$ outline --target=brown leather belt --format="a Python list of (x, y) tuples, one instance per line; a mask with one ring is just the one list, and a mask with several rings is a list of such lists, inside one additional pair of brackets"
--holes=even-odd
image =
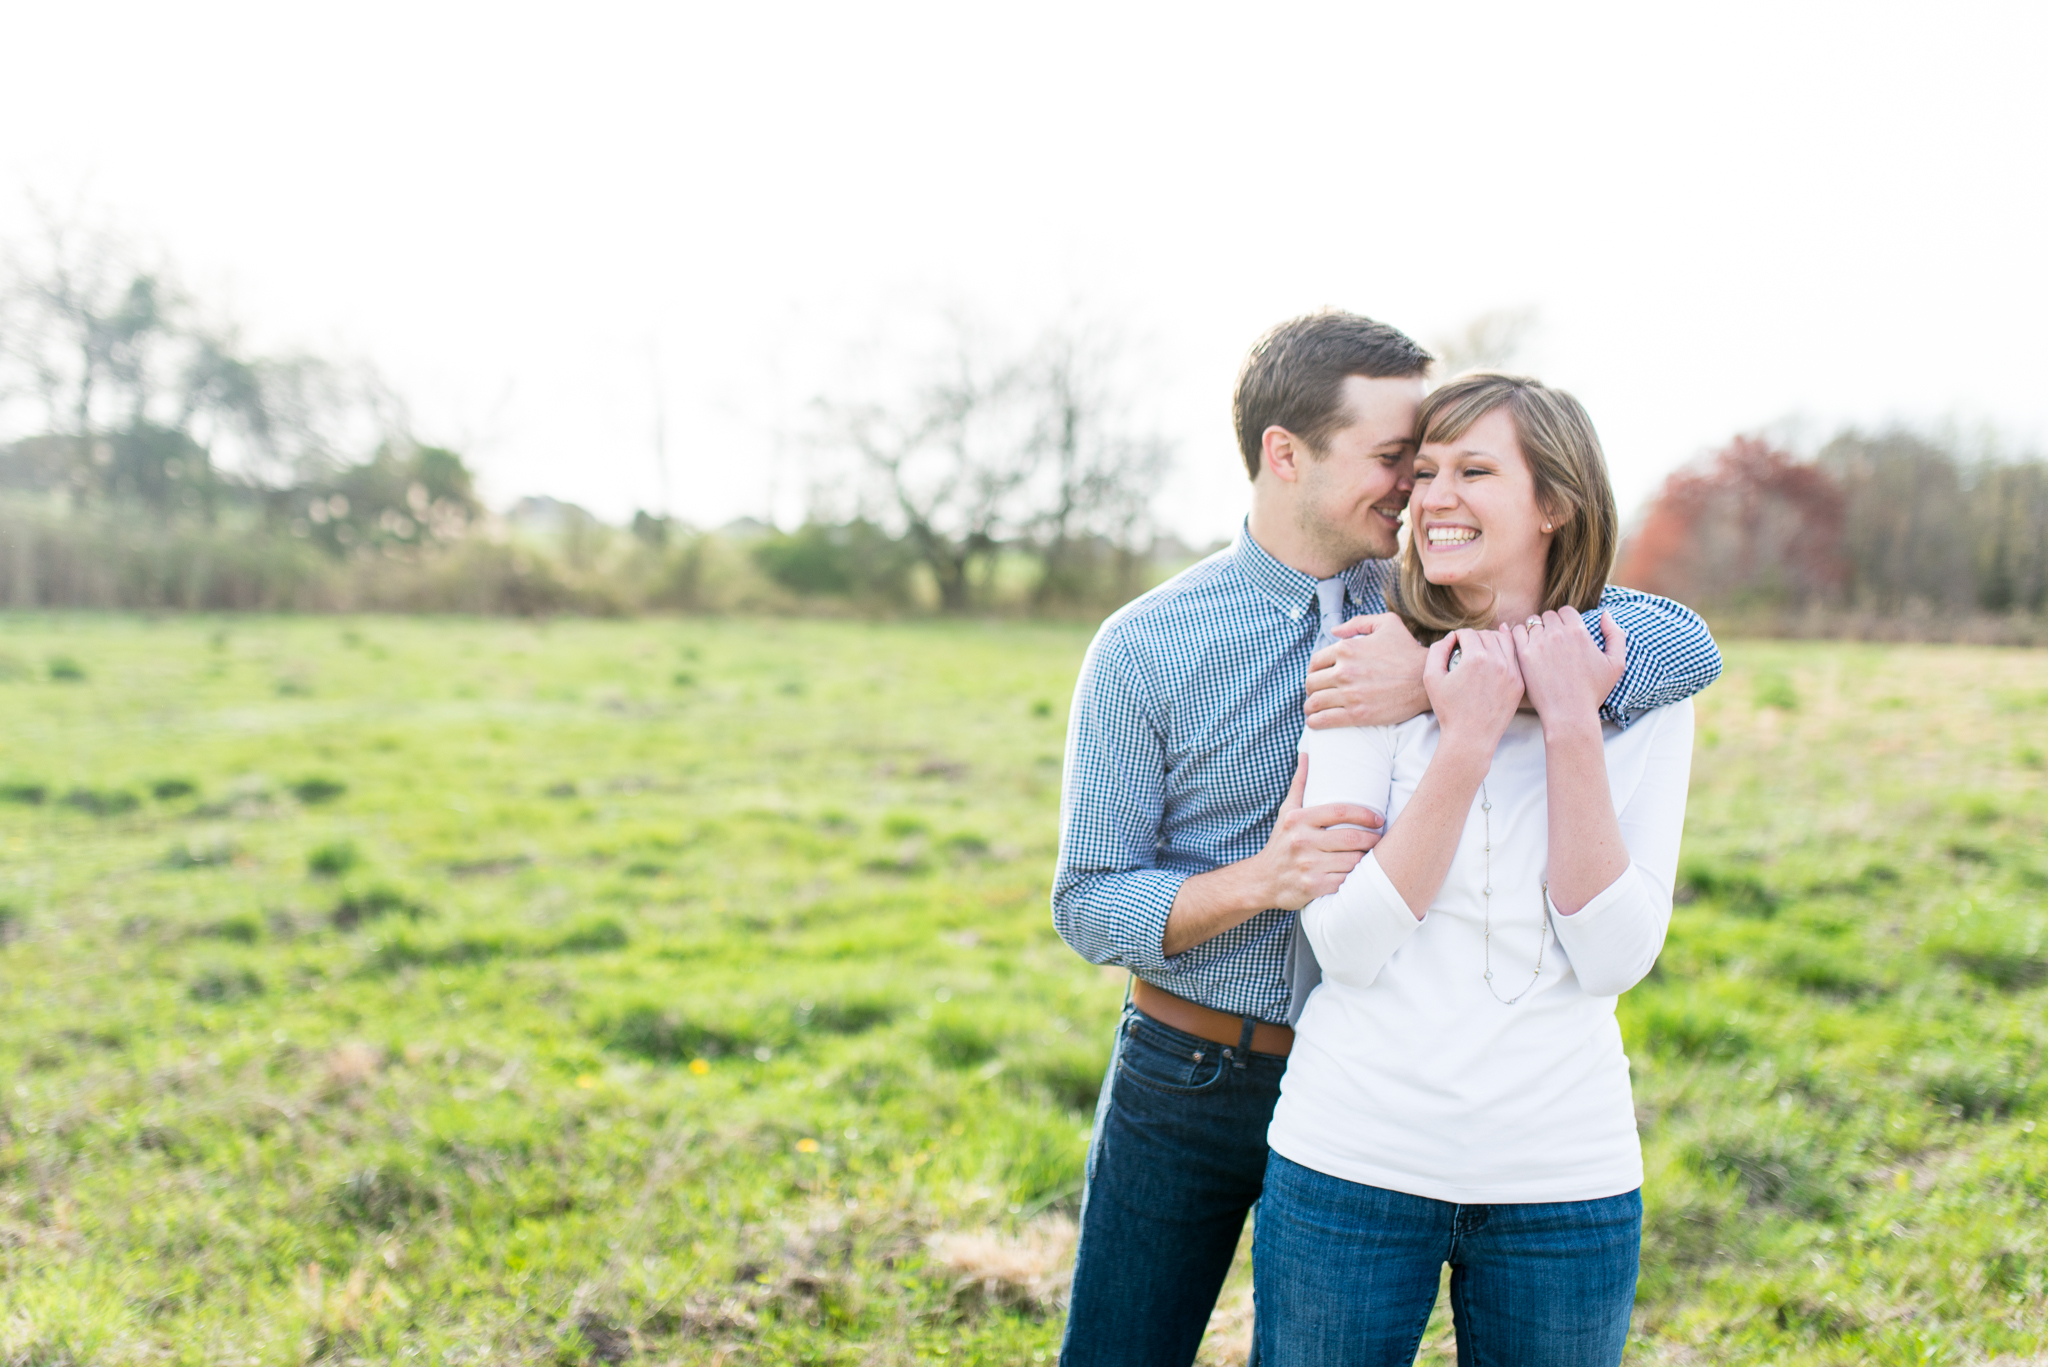
[[(1140, 978), (1133, 977), (1132, 1002), (1141, 1012), (1164, 1025), (1202, 1039), (1234, 1047), (1241, 1041), (1244, 1018), (1228, 1014), (1186, 1000)], [(1257, 1020), (1252, 1029), (1252, 1052), (1285, 1057), (1291, 1050), (1295, 1031), (1290, 1027)]]

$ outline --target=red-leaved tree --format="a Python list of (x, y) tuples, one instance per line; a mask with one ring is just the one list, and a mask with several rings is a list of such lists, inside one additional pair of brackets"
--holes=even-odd
[(1825, 468), (1798, 459), (1758, 437), (1740, 436), (1700, 465), (1673, 473), (1636, 532), (1623, 547), (1614, 581), (1665, 595), (1699, 607), (1787, 607), (1838, 602), (1848, 576), (1842, 541), (1846, 502), (1843, 490)]

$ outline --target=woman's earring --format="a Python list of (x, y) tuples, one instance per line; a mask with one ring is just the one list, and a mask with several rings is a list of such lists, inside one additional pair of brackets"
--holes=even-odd
[(1552, 523), (1546, 521), (1543, 525), (1543, 529), (1546, 533), (1552, 531)]

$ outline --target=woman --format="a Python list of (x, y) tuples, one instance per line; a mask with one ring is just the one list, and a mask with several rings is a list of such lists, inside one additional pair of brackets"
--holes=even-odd
[(1386, 811), (1389, 833), (1339, 888), (1301, 913), (1324, 977), (1302, 1016), (1275, 1117), (1254, 1258), (1264, 1367), (1411, 1363), (1435, 1300), (1441, 1266), (1447, 1262), (1460, 1363), (1590, 1366), (1621, 1361), (1638, 1267), (1642, 1166), (1614, 1001), (1652, 968), (1668, 924), (1690, 762), (1692, 718), (1689, 702), (1651, 712), (1625, 730), (1602, 725), (1597, 710), (1621, 673), (1625, 643), (1608, 618), (1598, 647), (1577, 613), (1598, 603), (1615, 550), (1617, 515), (1597, 436), (1577, 401), (1531, 380), (1480, 374), (1451, 382), (1425, 399), (1400, 585), (1401, 614), (1430, 647), (1425, 684), (1435, 712), (1398, 726), (1307, 732), (1308, 802), (1357, 801)]

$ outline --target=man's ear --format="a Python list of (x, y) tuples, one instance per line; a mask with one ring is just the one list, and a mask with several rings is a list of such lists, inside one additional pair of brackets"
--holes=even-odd
[(1271, 470), (1276, 478), (1287, 483), (1297, 482), (1300, 477), (1300, 467), (1304, 460), (1312, 458), (1312, 454), (1303, 441), (1282, 426), (1274, 425), (1266, 428), (1262, 435), (1261, 463), (1263, 469)]

